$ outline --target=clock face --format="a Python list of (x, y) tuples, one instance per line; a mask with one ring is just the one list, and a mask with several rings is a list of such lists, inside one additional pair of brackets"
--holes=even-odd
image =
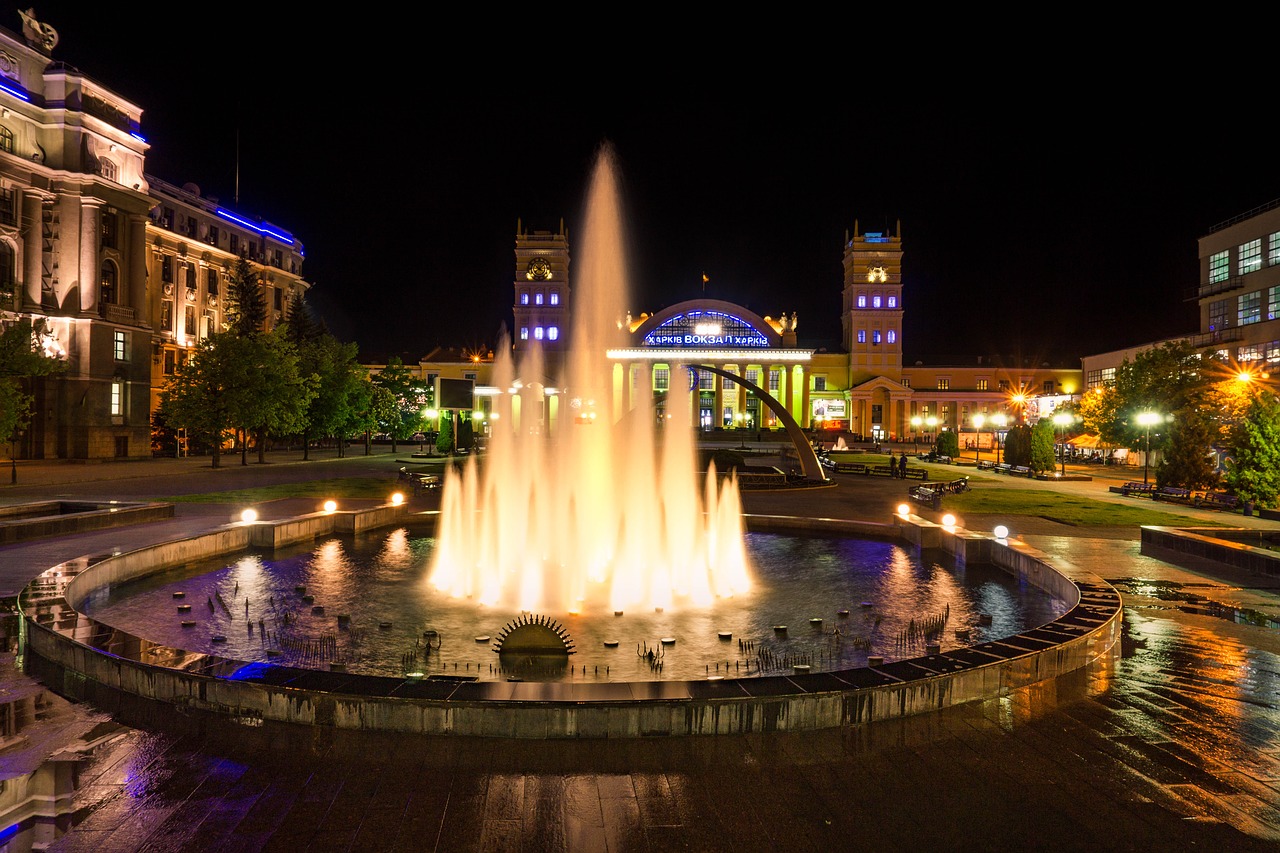
[(544, 258), (538, 257), (531, 260), (528, 265), (526, 273), (527, 279), (534, 281), (549, 280), (552, 275), (551, 264)]
[(872, 266), (868, 268), (867, 280), (870, 282), (885, 282), (887, 279), (887, 270), (882, 266)]

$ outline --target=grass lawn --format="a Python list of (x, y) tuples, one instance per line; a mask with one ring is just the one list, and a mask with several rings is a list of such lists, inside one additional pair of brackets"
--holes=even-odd
[(360, 478), (342, 478), (266, 486), (262, 487), (229, 491), (168, 497), (163, 499), (172, 502), (217, 503), (261, 502), (285, 498), (304, 497), (347, 499), (388, 499), (393, 492), (400, 491), (407, 494), (410, 489), (409, 484), (383, 478), (364, 477)]
[(985, 514), (1041, 517), (1075, 526), (1128, 526), (1148, 525), (1171, 526), (1223, 526), (1227, 525), (1153, 508), (1141, 503), (1132, 506), (1053, 492), (993, 487), (984, 484), (980, 489), (946, 497), (946, 508), (964, 514)]

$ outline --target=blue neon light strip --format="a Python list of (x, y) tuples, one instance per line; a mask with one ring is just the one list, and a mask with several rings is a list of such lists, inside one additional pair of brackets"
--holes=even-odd
[(134, 138), (142, 142), (148, 142), (141, 134), (135, 132), (131, 132), (130, 135)]
[(2, 84), (0, 84), (0, 90), (24, 101), (30, 102), (29, 96), (24, 92)]
[(217, 208), (216, 214), (245, 227), (290, 245), (295, 241), (292, 235), (274, 230), (251, 222), (223, 208)]

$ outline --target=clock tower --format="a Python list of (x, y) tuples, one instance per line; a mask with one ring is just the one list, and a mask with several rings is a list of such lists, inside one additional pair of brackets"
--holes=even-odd
[(902, 375), (902, 336), (904, 305), (901, 271), (902, 247), (900, 221), (895, 235), (882, 230), (859, 233), (856, 220), (853, 237), (846, 236), (843, 257), (844, 284), (842, 314), (843, 344), (850, 357), (851, 381), (854, 385), (874, 376), (883, 376), (897, 381)]
[(559, 352), (568, 347), (568, 335), (570, 292), (568, 280), (569, 255), (567, 235), (561, 219), (559, 232), (540, 231), (526, 232), (518, 220), (515, 248), (515, 271), (512, 339), (514, 349), (518, 354), (536, 345), (547, 351)]

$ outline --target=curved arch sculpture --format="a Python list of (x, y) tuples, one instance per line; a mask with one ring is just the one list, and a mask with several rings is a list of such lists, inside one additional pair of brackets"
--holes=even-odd
[(828, 479), (804, 431), (782, 404), (763, 389), (738, 375), (710, 365), (694, 364), (685, 364), (689, 370), (705, 370), (721, 377), (729, 379), (755, 394), (779, 419), (785, 428), (796, 449), (804, 475), (809, 479), (825, 483)]

